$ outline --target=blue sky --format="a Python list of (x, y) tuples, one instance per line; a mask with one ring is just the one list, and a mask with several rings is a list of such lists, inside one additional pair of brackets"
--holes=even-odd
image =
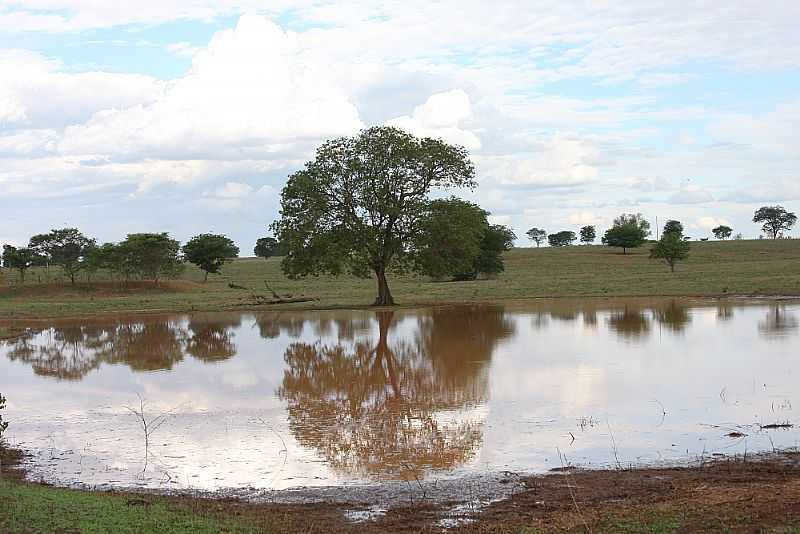
[(168, 231), (182, 240), (206, 231), (229, 233), (247, 253), (277, 214), (279, 192), (287, 176), (312, 156), (314, 148), (328, 137), (351, 134), (366, 126), (386, 123), (467, 146), (476, 164), (480, 187), (468, 194), (522, 236), (531, 225), (554, 231), (595, 224), (604, 229), (620, 212), (641, 212), (650, 219), (679, 218), (699, 238), (722, 222), (751, 238), (760, 232), (749, 220), (758, 205), (778, 203), (800, 211), (800, 145), (794, 140), (800, 125), (800, 6), (778, 1), (692, 2), (577, 0), (406, 2), (305, 0), (261, 2), (250, 0), (142, 0), (134, 7), (122, 7), (86, 0), (0, 0), (0, 209), (6, 222), (0, 229), (0, 242), (24, 244), (29, 236), (56, 226), (74, 225), (102, 241), (115, 241), (134, 231)]

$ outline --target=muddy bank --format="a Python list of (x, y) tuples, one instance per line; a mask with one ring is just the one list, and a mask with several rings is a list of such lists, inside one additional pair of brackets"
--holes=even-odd
[[(159, 501), (187, 504), (200, 513), (252, 519), (257, 524), (262, 518), (279, 516), (305, 532), (439, 532), (445, 530), (463, 532), (621, 532), (659, 531), (702, 532), (753, 532), (797, 527), (800, 523), (800, 454), (792, 451), (759, 456), (720, 458), (690, 467), (595, 470), (568, 469), (539, 476), (516, 477), (510, 473), (508, 483), (517, 486), (517, 491), (493, 502), (481, 500), (463, 502), (471, 490), (462, 485), (460, 503), (443, 500), (419, 492), (415, 500), (384, 507), (356, 492), (324, 493), (317, 495), (319, 502), (302, 504), (256, 499), (247, 499), (221, 494), (163, 496), (156, 494), (113, 491), (93, 493), (98, 497), (125, 495), (133, 506), (146, 506)], [(17, 451), (1, 449), (2, 477), (19, 480), (22, 455)]]

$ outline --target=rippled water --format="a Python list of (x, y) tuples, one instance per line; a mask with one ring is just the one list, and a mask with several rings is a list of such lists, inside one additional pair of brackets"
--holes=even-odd
[(543, 471), (566, 464), (606, 465), (685, 461), (707, 456), (798, 446), (800, 435), (796, 429), (764, 429), (760, 424), (795, 423), (800, 362), (800, 304), (790, 301), (744, 303), (670, 300), (538, 301), (522, 307), (470, 306), (388, 312), (350, 311), (265, 314), (205, 314), (28, 323), (29, 336), (0, 344), (0, 390), (8, 399), (9, 440), (34, 452), (32, 478), (64, 484), (213, 490), (224, 488), (273, 488), (352, 485), (381, 481), (430, 481), (503, 471)]

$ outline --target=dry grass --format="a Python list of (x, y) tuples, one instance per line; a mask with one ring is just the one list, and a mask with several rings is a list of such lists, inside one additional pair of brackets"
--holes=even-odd
[[(694, 243), (690, 259), (680, 264), (673, 275), (664, 263), (649, 259), (646, 247), (623, 255), (617, 250), (598, 246), (557, 249), (515, 249), (506, 254), (506, 271), (496, 279), (470, 282), (435, 282), (419, 277), (392, 277), (389, 282), (398, 303), (406, 305), (447, 303), (473, 301), (502, 301), (537, 297), (590, 296), (649, 296), (800, 295), (800, 240), (755, 240)], [(107, 281), (79, 284), (76, 288), (53, 279), (59, 275), (56, 268), (47, 273), (42, 270), (29, 274), (28, 281), (41, 280), (43, 284), (17, 285), (13, 273), (6, 271), (5, 285), (0, 286), (0, 317), (44, 317), (132, 311), (204, 311), (254, 306), (253, 293), (269, 297), (264, 281), (282, 295), (311, 295), (319, 298), (318, 302), (289, 305), (294, 308), (359, 307), (371, 304), (376, 290), (374, 281), (343, 276), (338, 278), (323, 276), (294, 281), (286, 279), (280, 271), (280, 259), (265, 260), (261, 259), (240, 259), (226, 266), (221, 276), (212, 276), (207, 284), (202, 284), (202, 273), (190, 267), (180, 280), (163, 282), (157, 289), (149, 282), (140, 282), (125, 289)], [(230, 283), (249, 289), (229, 288)]]

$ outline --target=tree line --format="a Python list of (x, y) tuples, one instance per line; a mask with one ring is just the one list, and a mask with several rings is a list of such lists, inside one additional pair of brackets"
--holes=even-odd
[(78, 228), (61, 228), (31, 237), (27, 247), (16, 247), (6, 244), (2, 253), (2, 266), (17, 271), (23, 285), (28, 270), (33, 267), (58, 267), (73, 286), (79, 274), (84, 273), (88, 281), (98, 271), (106, 271), (114, 280), (127, 281), (132, 279), (151, 280), (157, 285), (162, 278), (174, 278), (182, 273), (186, 262), (194, 264), (204, 272), (206, 280), (209, 273), (219, 273), (224, 264), (238, 256), (239, 250), (232, 240), (221, 234), (201, 234), (192, 238), (183, 246), (167, 233), (134, 233), (117, 243), (105, 243), (98, 245), (96, 239), (85, 236)]

